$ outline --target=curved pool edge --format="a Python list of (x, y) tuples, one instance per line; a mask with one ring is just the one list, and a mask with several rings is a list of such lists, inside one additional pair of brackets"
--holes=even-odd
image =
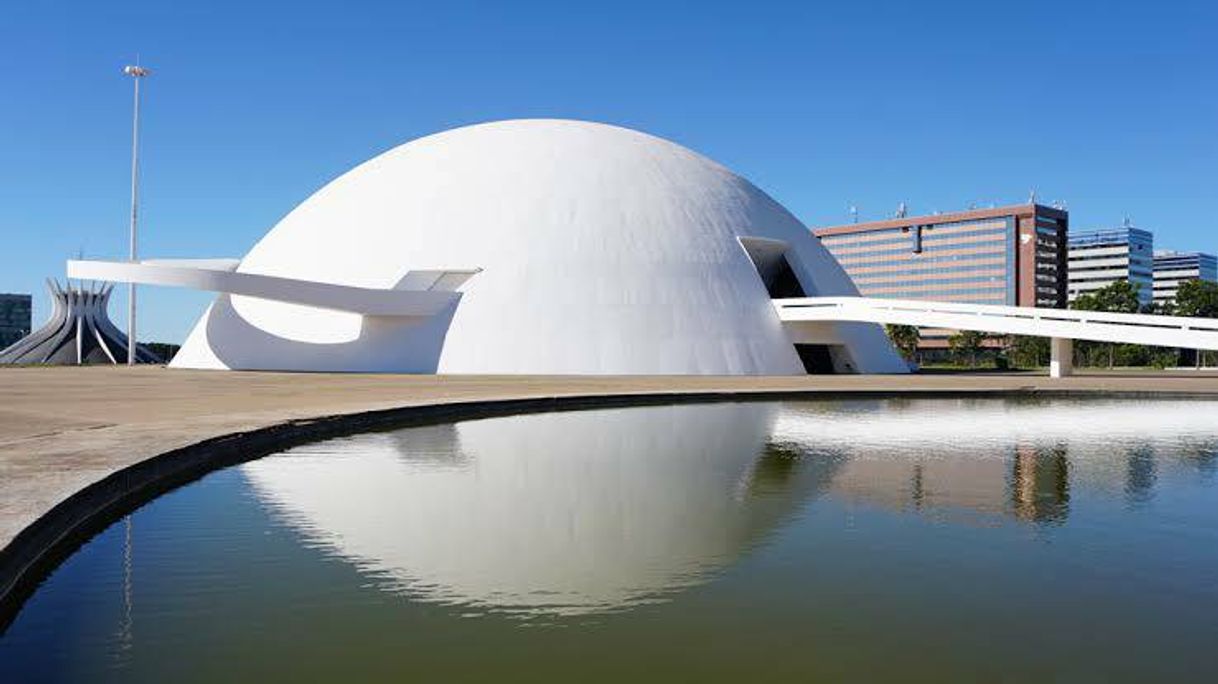
[(772, 401), (792, 399), (844, 400), (848, 399), (1074, 397), (1148, 399), (1183, 398), (1217, 400), (1213, 391), (1147, 389), (1135, 390), (1098, 387), (1047, 388), (1030, 384), (1017, 387), (989, 388), (930, 388), (849, 390), (842, 388), (684, 390), (600, 393), (443, 401), (285, 420), (249, 430), (231, 432), (158, 453), (119, 468), (81, 488), (46, 510), (21, 530), (0, 551), (0, 637), (6, 632), (26, 601), (54, 569), (85, 542), (128, 513), (159, 496), (198, 479), (212, 472), (306, 443), (364, 432), (530, 413), (701, 402)]

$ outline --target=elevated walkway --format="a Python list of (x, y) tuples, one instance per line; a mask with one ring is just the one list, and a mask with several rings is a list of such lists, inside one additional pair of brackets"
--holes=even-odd
[(810, 297), (772, 300), (779, 318), (796, 337), (806, 337), (819, 324), (844, 321), (904, 325), (1047, 337), (1051, 339), (1050, 376), (1061, 377), (1071, 373), (1073, 340), (1084, 340), (1212, 350), (1218, 350), (1218, 319), (1096, 312), (1071, 310), (858, 297)]

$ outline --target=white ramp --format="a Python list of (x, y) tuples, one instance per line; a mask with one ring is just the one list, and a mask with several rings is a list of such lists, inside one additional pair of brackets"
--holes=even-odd
[(999, 334), (1018, 334), (1053, 338), (1054, 376), (1069, 373), (1069, 340), (1084, 340), (1212, 350), (1218, 350), (1218, 319), (1197, 318), (1141, 314), (1108, 313), (1072, 310), (858, 297), (812, 297), (772, 300), (780, 319), (796, 335), (802, 328), (820, 323), (845, 321), (978, 331)]

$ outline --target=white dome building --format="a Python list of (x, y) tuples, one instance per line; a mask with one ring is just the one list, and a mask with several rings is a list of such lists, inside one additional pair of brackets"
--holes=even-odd
[(857, 295), (846, 274), (799, 220), (755, 186), (720, 165), (674, 143), (628, 129), (574, 120), (517, 120), (459, 128), (412, 141), (368, 161), (329, 183), (287, 215), (237, 265), (234, 276), (273, 276), (275, 281), (377, 294), (427, 293), (430, 309), (410, 315), (347, 311), (236, 294), (221, 294), (195, 327), (171, 365), (189, 368), (450, 373), (603, 374), (804, 374), (807, 369), (829, 372), (903, 372), (906, 368), (877, 325), (850, 323), (828, 324), (833, 344), (796, 348), (770, 302), (772, 296)]

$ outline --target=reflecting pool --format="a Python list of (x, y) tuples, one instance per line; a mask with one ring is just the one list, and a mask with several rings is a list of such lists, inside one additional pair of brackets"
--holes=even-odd
[(1209, 680), (1218, 675), (1218, 402), (953, 399), (692, 404), (533, 414), (361, 435), (309, 445), (212, 474), (146, 505), (84, 545), (47, 579), (0, 638), (0, 681), (501, 681), (556, 681), (1028, 681)]

